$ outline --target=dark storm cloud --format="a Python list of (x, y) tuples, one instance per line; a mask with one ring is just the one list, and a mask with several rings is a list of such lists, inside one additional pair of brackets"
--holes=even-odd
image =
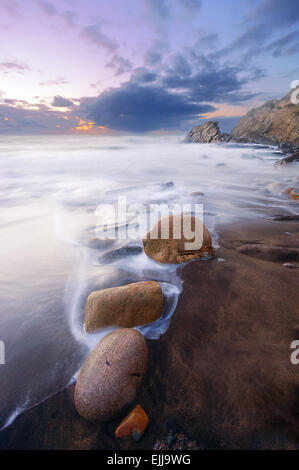
[(135, 69), (132, 75), (130, 80), (131, 82), (135, 82), (139, 84), (146, 84), (155, 82), (159, 78), (158, 74), (144, 67), (140, 67)]
[(73, 102), (72, 101), (61, 96), (58, 95), (54, 97), (52, 101), (52, 106), (57, 107), (71, 107), (73, 106)]
[(146, 132), (161, 129), (175, 129), (184, 128), (187, 122), (193, 122), (201, 118), (203, 114), (216, 109), (207, 103), (224, 103), (233, 105), (247, 102), (258, 95), (245, 90), (246, 84), (251, 80), (257, 80), (263, 76), (263, 71), (257, 68), (246, 70), (241, 67), (234, 67), (220, 64), (202, 55), (192, 55), (192, 49), (184, 54), (175, 54), (169, 59), (167, 67), (160, 67), (160, 71), (142, 67), (137, 68), (133, 71), (130, 80), (116, 88), (108, 89), (96, 99), (82, 100), (80, 110), (84, 113), (98, 125), (103, 125), (111, 129), (129, 132)]
[(117, 88), (111, 89), (101, 94), (97, 100), (93, 103), (85, 104), (85, 110), (97, 125), (103, 125), (111, 129), (129, 132), (147, 132), (162, 129), (176, 129), (186, 121), (194, 119), (203, 113), (209, 112), (215, 109), (211, 106), (206, 104), (194, 103), (185, 94), (172, 93), (158, 85), (142, 86), (132, 82), (128, 82)]

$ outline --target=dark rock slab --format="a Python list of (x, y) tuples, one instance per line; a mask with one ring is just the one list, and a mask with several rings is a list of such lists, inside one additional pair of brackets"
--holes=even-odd
[(275, 161), (275, 166), (281, 166), (299, 162), (299, 151), (298, 151), (287, 157), (285, 157), (280, 160), (276, 162)]
[(218, 121), (210, 121), (206, 123), (196, 127), (191, 131), (187, 135), (184, 139), (182, 143), (209, 143), (226, 142), (230, 142), (233, 138), (228, 134), (220, 132)]

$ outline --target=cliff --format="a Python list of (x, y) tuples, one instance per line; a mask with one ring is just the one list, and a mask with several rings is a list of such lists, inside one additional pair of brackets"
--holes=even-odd
[(219, 128), (218, 122), (210, 121), (196, 127), (188, 133), (183, 142), (187, 143), (191, 142), (198, 143), (230, 142), (251, 143), (256, 143), (272, 145), (278, 145), (287, 151), (291, 151), (295, 148), (299, 146), (299, 104), (292, 103), (291, 99), (292, 89), (285, 97), (280, 100), (273, 100), (265, 102), (262, 106), (251, 110), (242, 118), (232, 130), (230, 134), (222, 133)]
[(238, 123), (231, 131), (231, 136), (236, 140), (242, 142), (250, 142), (268, 144), (280, 144), (287, 143), (295, 146), (299, 146), (299, 104), (293, 104), (291, 101), (291, 92), (280, 100), (274, 100), (268, 101), (260, 107), (250, 110)]

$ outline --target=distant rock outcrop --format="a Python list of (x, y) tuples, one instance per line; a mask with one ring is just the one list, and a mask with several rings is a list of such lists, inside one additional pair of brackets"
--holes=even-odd
[(228, 134), (220, 132), (218, 121), (210, 121), (198, 126), (197, 126), (191, 131), (187, 135), (183, 141), (185, 143), (205, 143), (228, 142), (232, 140), (232, 137)]
[(231, 131), (231, 136), (236, 140), (240, 142), (249, 142), (267, 144), (290, 144), (294, 146), (299, 146), (299, 104), (293, 104), (291, 101), (291, 94), (294, 90), (280, 100), (274, 100), (268, 101), (258, 108), (252, 109), (243, 117)]
[(293, 154), (287, 157), (285, 157), (275, 163), (275, 166), (279, 166), (286, 165), (294, 163), (299, 163), (299, 151), (298, 151)]

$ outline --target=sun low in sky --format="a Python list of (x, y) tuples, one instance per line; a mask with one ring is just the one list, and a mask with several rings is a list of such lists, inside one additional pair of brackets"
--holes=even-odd
[(292, 81), (299, 78), (299, 0), (169, 0), (46, 0), (0, 0), (0, 134), (102, 133), (115, 133), (182, 132), (206, 119), (217, 118), (226, 132), (249, 109), (269, 99), (280, 98), (288, 92)]

